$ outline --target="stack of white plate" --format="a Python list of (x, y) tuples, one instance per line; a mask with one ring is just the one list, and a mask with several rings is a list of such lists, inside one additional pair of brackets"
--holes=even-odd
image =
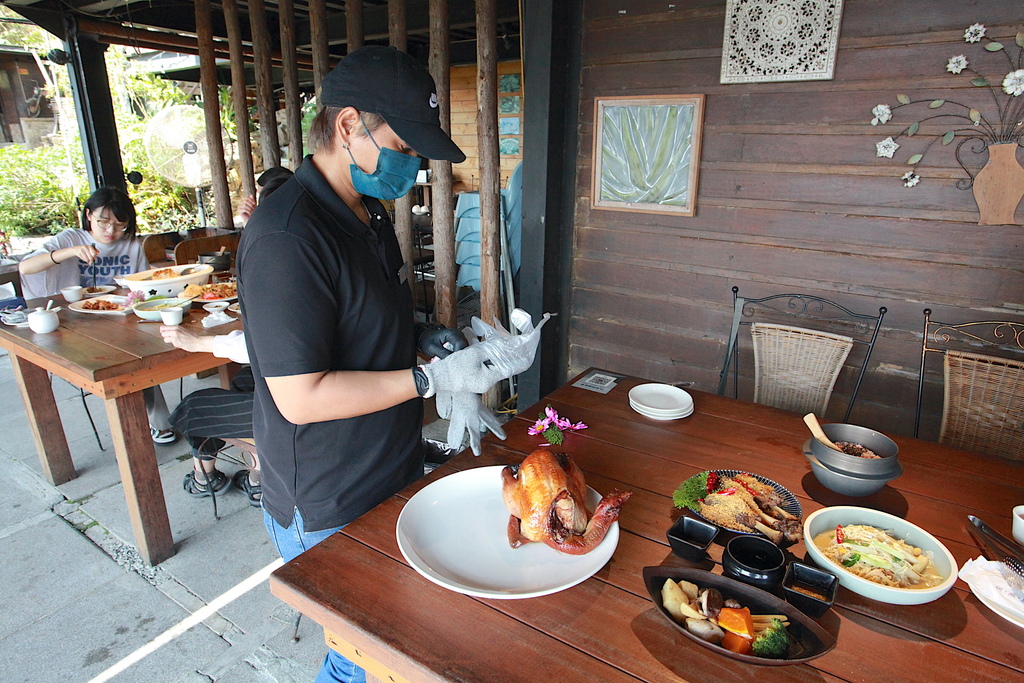
[(636, 386), (628, 392), (631, 407), (637, 412), (651, 419), (660, 420), (674, 420), (689, 416), (694, 410), (693, 399), (689, 393), (677, 387), (664, 384), (651, 383)]

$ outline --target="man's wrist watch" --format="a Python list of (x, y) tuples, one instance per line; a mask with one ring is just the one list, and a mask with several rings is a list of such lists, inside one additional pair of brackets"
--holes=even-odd
[(429, 380), (422, 368), (422, 366), (415, 366), (412, 370), (417, 393), (420, 397), (424, 397), (429, 392)]

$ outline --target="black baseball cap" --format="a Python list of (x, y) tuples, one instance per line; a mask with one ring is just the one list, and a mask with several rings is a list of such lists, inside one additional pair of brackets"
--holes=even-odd
[(323, 105), (338, 107), (350, 106), (362, 111), (379, 114), (404, 141), (422, 157), (459, 163), (467, 158), (440, 126), (438, 103), (435, 83), (428, 70), (407, 54), (392, 47), (365, 46), (350, 53), (322, 80), (320, 99)]

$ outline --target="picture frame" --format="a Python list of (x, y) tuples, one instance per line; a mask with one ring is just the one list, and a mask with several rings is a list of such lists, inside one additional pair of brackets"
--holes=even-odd
[(618, 96), (595, 99), (592, 208), (635, 212), (664, 213), (686, 216), (695, 216), (705, 95), (701, 94), (654, 96)]

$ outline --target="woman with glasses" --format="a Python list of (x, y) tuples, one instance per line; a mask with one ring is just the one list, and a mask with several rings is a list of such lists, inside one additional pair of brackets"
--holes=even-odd
[(117, 188), (100, 188), (89, 197), (82, 210), (82, 229), (67, 229), (49, 239), (38, 251), (22, 260), (19, 267), (26, 299), (57, 295), (63, 287), (78, 285), (85, 287), (115, 284), (114, 279), (150, 268), (141, 244), (136, 238), (136, 214), (134, 206), (127, 194)]
[[(131, 199), (121, 189), (105, 187), (95, 191), (83, 205), (81, 229), (67, 229), (49, 239), (40, 249), (22, 260), (19, 266), (25, 299), (55, 296), (64, 287), (79, 285), (85, 287), (115, 284), (114, 278), (150, 269), (141, 243), (136, 238), (136, 211)], [(170, 427), (168, 409), (162, 393), (156, 386), (143, 391), (149, 417), (152, 439), (159, 444), (172, 443), (178, 437)]]

